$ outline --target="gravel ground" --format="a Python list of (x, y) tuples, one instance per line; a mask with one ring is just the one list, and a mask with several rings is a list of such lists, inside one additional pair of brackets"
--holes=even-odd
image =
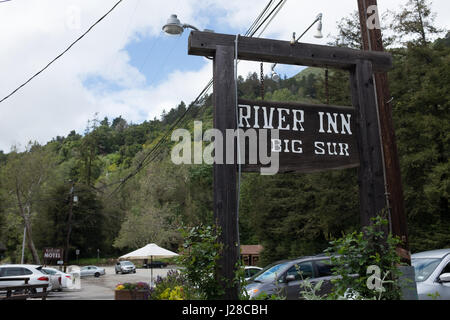
[[(104, 267), (106, 274), (99, 277), (100, 278), (90, 277), (85, 277), (81, 278), (81, 290), (65, 290), (61, 292), (50, 292), (47, 298), (49, 300), (114, 300), (114, 289), (119, 283), (132, 282), (150, 282), (151, 274), (151, 269), (136, 269), (136, 274), (115, 274), (114, 266), (110, 267)], [(155, 280), (157, 276), (165, 277), (168, 271), (176, 268), (166, 267), (168, 268), (157, 269), (153, 269), (153, 276)]]

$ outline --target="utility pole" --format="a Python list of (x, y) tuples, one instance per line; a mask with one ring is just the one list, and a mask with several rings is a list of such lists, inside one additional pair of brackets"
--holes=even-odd
[(21, 262), (21, 264), (24, 264), (24, 255), (25, 251), (26, 235), (26, 226), (25, 224), (24, 229), (23, 240), (22, 245)]
[(70, 197), (69, 203), (68, 224), (68, 229), (66, 238), (66, 242), (64, 250), (64, 272), (66, 272), (66, 269), (68, 261), (69, 255), (70, 237), (72, 229), (72, 219), (73, 213), (74, 193), (74, 182), (71, 182)]
[[(378, 106), (378, 110), (380, 126), (380, 133), (382, 141), (385, 175), (386, 193), (391, 231), (394, 236), (397, 236), (403, 241), (397, 251), (404, 262), (410, 264), (411, 260), (409, 247), (406, 215), (405, 211), (400, 167), (394, 127), (392, 119), (392, 99), (390, 93), (387, 72), (375, 72), (374, 77)], [(378, 10), (377, 0), (357, 0), (359, 10), (363, 47), (364, 51), (376, 51), (383, 52), (384, 50)]]

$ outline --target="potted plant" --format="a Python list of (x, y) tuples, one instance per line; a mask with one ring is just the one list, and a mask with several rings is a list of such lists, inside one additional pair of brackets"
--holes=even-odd
[(142, 282), (136, 283), (125, 283), (117, 285), (115, 289), (115, 300), (148, 300), (150, 296), (151, 292), (150, 286), (146, 283)]

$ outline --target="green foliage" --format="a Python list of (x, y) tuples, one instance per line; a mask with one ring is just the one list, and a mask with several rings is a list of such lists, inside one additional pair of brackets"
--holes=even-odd
[(178, 262), (182, 267), (182, 273), (193, 287), (198, 288), (198, 293), (199, 299), (210, 300), (217, 300), (223, 295), (224, 291), (219, 279), (215, 277), (218, 259), (220, 258), (222, 248), (218, 241), (218, 236), (217, 232), (213, 227), (207, 226), (199, 226), (191, 228), (185, 228), (181, 229), (184, 238), (183, 249), (183, 253), (178, 257)]
[(305, 279), (304, 280), (302, 276), (302, 282), (300, 285), (301, 289), (300, 294), (300, 298), (306, 300), (325, 300), (327, 296), (324, 296), (320, 295), (320, 291), (324, 281), (322, 280), (321, 280), (316, 283), (312, 283), (309, 279)]
[(241, 190), (241, 208), (240, 213), (241, 243), (261, 243), (264, 247), (260, 262), (262, 266), (266, 265), (277, 260), (315, 254), (327, 248), (329, 240), (340, 235), (343, 230), (353, 230), (358, 224), (358, 187), (355, 169), (340, 171), (306, 175), (297, 174), (279, 175), (270, 177), (253, 174), (244, 175)]
[(152, 292), (150, 299), (155, 300), (197, 300), (201, 297), (198, 296), (198, 289), (191, 286), (186, 276), (182, 274), (177, 271), (170, 270), (165, 278), (159, 276), (155, 282), (155, 286)]
[(429, 42), (431, 37), (442, 32), (442, 31), (434, 25), (435, 16), (431, 9), (431, 5), (429, 0), (408, 0), (402, 11), (394, 15), (394, 22), (391, 27), (401, 39), (407, 38), (410, 43), (426, 46)]
[(422, 251), (433, 248), (440, 248), (447, 247), (450, 243), (448, 229), (450, 225), (449, 204), (449, 163), (450, 151), (448, 147), (450, 136), (450, 75), (450, 47), (438, 45), (434, 48), (430, 47), (417, 47), (411, 46), (407, 49), (396, 50), (394, 55), (396, 68), (390, 73), (392, 95), (396, 97), (393, 106), (393, 113), (398, 143), (403, 181), (406, 210), (408, 217), (411, 247), (412, 251)]
[[(360, 232), (353, 232), (331, 242), (331, 247), (325, 251), (331, 256), (331, 262), (334, 266), (333, 270), (333, 274), (340, 277), (333, 280), (334, 286), (333, 298), (339, 299), (345, 296), (350, 292), (356, 293), (356, 299), (380, 299), (381, 293), (383, 299), (392, 300), (397, 300), (401, 298), (401, 293), (398, 281), (400, 274), (398, 268), (400, 264), (400, 258), (395, 250), (401, 241), (384, 231), (387, 227), (389, 221), (379, 216), (373, 220), (373, 225), (366, 227)], [(382, 272), (379, 279), (386, 292), (379, 292), (370, 288), (367, 283), (371, 280), (371, 274), (367, 274), (369, 266), (377, 266)]]

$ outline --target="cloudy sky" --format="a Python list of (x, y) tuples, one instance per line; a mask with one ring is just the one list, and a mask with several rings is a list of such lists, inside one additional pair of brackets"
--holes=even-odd
[[(180, 101), (191, 102), (205, 86), (212, 76), (211, 62), (203, 57), (187, 56), (187, 32), (178, 37), (168, 37), (162, 33), (161, 28), (170, 14), (177, 14), (182, 22), (194, 25), (200, 29), (211, 29), (216, 32), (234, 34), (244, 34), (269, 0), (124, 0), (113, 12), (65, 55), (28, 85), (0, 105), (0, 149), (9, 152), (12, 145), (24, 146), (30, 140), (45, 143), (55, 136), (65, 136), (72, 130), (82, 133), (88, 121), (97, 113), (99, 120), (106, 116), (110, 119), (119, 116), (136, 123), (159, 117), (162, 111), (176, 106)], [(12, 0), (0, 3), (0, 100), (58, 55), (115, 4), (118, 0)], [(336, 21), (357, 9), (357, 0), (287, 0), (286, 4), (264, 33), (263, 37), (290, 40), (293, 31), (299, 34), (305, 30), (320, 12), (324, 14), (324, 35), (337, 34)], [(450, 0), (433, 0), (433, 9), (437, 14), (437, 24), (450, 30)], [(407, 0), (378, 0), (381, 12), (400, 8)], [(243, 75), (260, 70), (257, 63), (240, 63), (239, 73)], [(330, 38), (315, 39), (311, 31), (301, 41), (326, 45)], [(289, 76), (298, 72), (301, 68), (279, 66), (278, 72)]]

